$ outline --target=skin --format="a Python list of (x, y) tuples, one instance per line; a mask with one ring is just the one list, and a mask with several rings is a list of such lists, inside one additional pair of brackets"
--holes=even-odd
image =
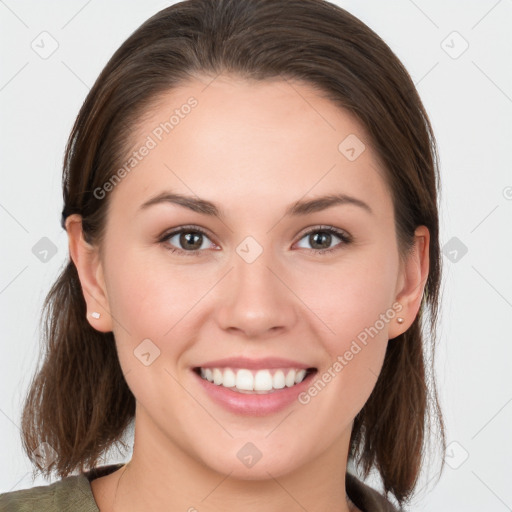
[[(199, 103), (109, 194), (110, 206), (102, 252), (82, 240), (80, 216), (72, 215), (66, 221), (71, 256), (78, 270), (91, 325), (100, 332), (113, 331), (121, 366), (137, 404), (133, 456), (128, 466), (92, 482), (93, 495), (102, 511), (169, 510), (244, 510), (293, 511), (358, 510), (346, 502), (344, 485), (350, 435), (354, 419), (369, 397), (380, 371), (388, 342), (409, 328), (418, 312), (428, 271), (429, 231), (423, 226), (417, 227), (414, 250), (406, 261), (399, 260), (391, 196), (380, 163), (362, 126), (351, 114), (341, 110), (308, 85), (283, 81), (249, 82), (222, 74), (205, 88), (206, 80), (193, 80), (163, 95), (157, 108), (147, 113), (134, 136), (134, 148), (140, 147), (155, 127), (192, 95)], [(296, 359), (325, 372), (365, 327), (371, 326), (398, 301), (403, 324), (391, 319), (306, 406), (295, 402), (281, 412), (260, 417), (248, 417), (225, 410), (206, 395), (190, 368), (211, 360), (239, 355), (255, 358), (272, 356)], [(349, 203), (299, 217), (284, 217), (285, 208), (296, 201), (338, 191), (367, 201), (374, 214)], [(140, 212), (139, 205), (166, 189), (214, 201), (226, 213), (224, 218), (207, 216), (174, 204), (159, 204)], [(199, 257), (169, 252), (164, 245), (185, 249), (177, 236), (159, 244), (158, 235), (187, 224), (195, 224), (212, 234), (203, 238)], [(322, 247), (338, 249), (320, 256), (306, 229), (323, 225), (347, 231), (354, 239), (348, 245), (335, 236)], [(367, 147), (355, 161), (349, 161), (337, 148), (349, 133), (356, 135)], [(235, 248), (249, 235), (264, 249), (251, 265), (238, 255)], [(133, 351), (147, 337), (159, 348), (160, 356), (145, 367)], [(261, 451), (263, 457), (250, 469), (240, 462), (236, 452), (249, 441)], [(101, 313), (99, 320), (89, 316), (94, 310)]]

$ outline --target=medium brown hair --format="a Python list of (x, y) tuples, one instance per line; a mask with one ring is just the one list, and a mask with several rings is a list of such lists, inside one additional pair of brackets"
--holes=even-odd
[[(401, 504), (411, 499), (425, 456), (424, 444), (434, 436), (446, 450), (443, 421), (434, 378), (434, 354), (441, 275), (438, 216), (439, 181), (436, 145), (430, 122), (410, 76), (393, 52), (369, 27), (344, 10), (324, 0), (187, 0), (163, 9), (140, 26), (112, 56), (85, 99), (69, 137), (64, 158), (62, 228), (68, 215), (81, 214), (85, 240), (102, 247), (109, 197), (99, 198), (92, 192), (107, 182), (121, 165), (133, 144), (133, 136), (139, 121), (159, 97), (192, 78), (225, 73), (252, 80), (289, 79), (311, 85), (340, 108), (352, 113), (363, 125), (382, 164), (393, 200), (398, 247), (403, 258), (413, 246), (415, 228), (423, 224), (430, 232), (429, 272), (419, 313), (410, 328), (388, 344), (383, 366), (373, 391), (354, 421), (348, 458), (362, 468), (365, 479), (373, 467), (377, 469), (387, 495), (390, 491)], [(46, 297), (41, 318), (44, 356), (27, 393), (22, 414), (22, 442), (34, 466), (38, 463), (32, 452), (44, 441), (49, 444), (58, 456), (40, 472), (48, 477), (53, 471), (60, 477), (93, 467), (104, 452), (120, 442), (135, 413), (135, 400), (124, 378), (117, 355), (113, 334), (96, 331), (86, 320), (86, 305), (75, 265), (70, 258)], [(438, 433), (430, 432), (431, 418), (437, 419)]]

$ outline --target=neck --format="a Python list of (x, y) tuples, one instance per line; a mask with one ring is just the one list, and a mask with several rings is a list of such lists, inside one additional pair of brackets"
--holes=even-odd
[(191, 512), (216, 512), (241, 509), (245, 512), (258, 512), (263, 508), (269, 512), (280, 512), (284, 510), (292, 512), (335, 510), (341, 512), (353, 512), (358, 510), (347, 497), (345, 489), (345, 479), (349, 433), (332, 446), (316, 458), (290, 472), (277, 474), (269, 467), (265, 469), (266, 476), (251, 479), (236, 477), (232, 468), (227, 468), (226, 474), (218, 472), (196, 459), (176, 444), (164, 439), (161, 431), (156, 428), (152, 430), (145, 423), (143, 431), (145, 435), (139, 435), (136, 425), (132, 460), (117, 472), (117, 476), (112, 481), (102, 511), (109, 512), (129, 512), (146, 509), (156, 512), (172, 510), (181, 510)]

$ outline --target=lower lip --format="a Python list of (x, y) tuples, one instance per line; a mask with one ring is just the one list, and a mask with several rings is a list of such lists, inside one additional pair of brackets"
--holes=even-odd
[(307, 389), (310, 384), (311, 379), (317, 372), (309, 373), (302, 382), (291, 387), (287, 387), (264, 394), (253, 394), (241, 393), (222, 386), (210, 382), (200, 377), (193, 369), (192, 373), (202, 386), (211, 399), (228, 410), (237, 414), (253, 416), (262, 416), (278, 412), (284, 409), (293, 403), (297, 398), (299, 394)]

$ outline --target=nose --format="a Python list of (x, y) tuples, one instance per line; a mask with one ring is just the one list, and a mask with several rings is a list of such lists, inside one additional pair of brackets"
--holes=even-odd
[(294, 294), (287, 280), (287, 274), (281, 265), (276, 264), (270, 250), (264, 250), (260, 256), (250, 264), (237, 254), (234, 255), (233, 262), (234, 267), (224, 281), (223, 286), (223, 292), (219, 298), (218, 321), (222, 329), (233, 332), (251, 339), (262, 339), (276, 335), (294, 328), (298, 318), (298, 310), (300, 302)]

